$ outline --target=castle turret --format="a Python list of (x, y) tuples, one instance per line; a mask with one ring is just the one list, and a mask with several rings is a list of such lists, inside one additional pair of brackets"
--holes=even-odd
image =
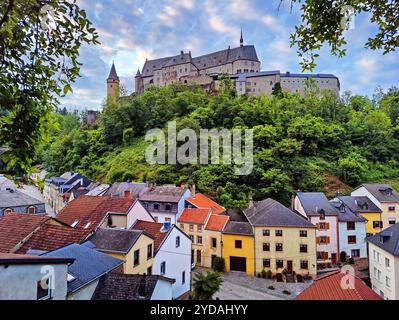
[(241, 27), (241, 33), (240, 42), (240, 46), (243, 47), (244, 43), (243, 36), (243, 32)]
[(135, 90), (136, 94), (142, 94), (144, 91), (144, 86), (142, 76), (139, 69), (138, 69), (137, 73), (135, 77)]
[(114, 63), (113, 63), (108, 77), (107, 80), (107, 96), (114, 100), (118, 99), (119, 97), (119, 89), (120, 81), (118, 76), (116, 70)]

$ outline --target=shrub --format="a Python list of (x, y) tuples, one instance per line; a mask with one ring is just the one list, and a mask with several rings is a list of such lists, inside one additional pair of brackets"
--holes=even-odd
[(225, 260), (223, 258), (219, 257), (215, 257), (212, 267), (214, 271), (219, 272), (224, 272), (225, 268)]
[(266, 278), (267, 276), (267, 272), (263, 269), (261, 273), (262, 274), (262, 278)]
[(270, 270), (268, 270), (267, 273), (267, 277), (268, 279), (272, 279), (273, 275), (272, 271)]

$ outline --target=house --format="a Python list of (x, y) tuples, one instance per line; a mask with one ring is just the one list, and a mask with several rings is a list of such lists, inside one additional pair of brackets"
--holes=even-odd
[(153, 274), (154, 238), (151, 234), (141, 230), (127, 230), (121, 229), (99, 228), (88, 241), (93, 244), (92, 248), (109, 255), (124, 261), (123, 268), (123, 273), (128, 274)]
[(337, 209), (332, 205), (323, 193), (317, 192), (296, 192), (293, 201), (293, 210), (307, 218), (311, 223), (317, 227), (316, 234), (317, 264), (319, 268), (327, 267), (338, 264), (339, 258), (339, 239), (338, 218), (339, 214)]
[(369, 198), (378, 208), (382, 210), (382, 224), (381, 228), (385, 229), (394, 224), (399, 222), (399, 194), (388, 184), (362, 184), (352, 191), (351, 196), (365, 196)]
[(366, 233), (367, 237), (371, 236), (382, 231), (382, 210), (375, 205), (367, 196), (337, 196), (337, 198), (355, 214), (363, 216), (367, 220), (366, 225)]
[(82, 243), (88, 236), (91, 230), (79, 229), (73, 228), (51, 217), (42, 215), (24, 215), (12, 213), (0, 218), (0, 252), (24, 254), (32, 250), (37, 250), (43, 252), (54, 250), (72, 243)]
[(187, 296), (191, 289), (191, 239), (181, 230), (177, 226), (173, 225), (144, 221), (137, 221), (132, 227), (133, 230), (142, 230), (150, 234), (155, 238), (154, 243), (154, 253), (153, 274), (175, 280), (172, 286), (172, 299), (181, 299)]
[(115, 273), (111, 273), (101, 278), (92, 298), (92, 300), (168, 300), (172, 300), (172, 287), (174, 280), (158, 275), (135, 275)]
[(56, 257), (61, 258), (74, 259), (74, 262), (68, 266), (67, 287), (67, 300), (89, 300), (91, 299), (100, 279), (104, 276), (114, 271), (119, 271), (124, 262), (118, 259), (102, 253), (83, 245), (75, 244), (72, 244), (44, 254), (41, 257)]
[(285, 270), (289, 275), (295, 274), (298, 275), (315, 277), (317, 273), (316, 254), (316, 227), (303, 216), (295, 213), (278, 202), (270, 198), (253, 204), (248, 209), (244, 210), (244, 214), (253, 228), (254, 232), (255, 252), (255, 272), (258, 274), (264, 270), (266, 271), (270, 270), (274, 274), (281, 273)]
[(367, 258), (367, 246), (365, 241), (366, 237), (366, 223), (367, 221), (362, 215), (352, 212), (351, 209), (338, 199), (336, 199), (329, 202), (338, 210), (339, 243), (340, 257), (340, 262), (346, 262), (348, 258)]
[(0, 191), (8, 190), (9, 189), (16, 190), (17, 188), (17, 186), (11, 180), (7, 179), (4, 175), (0, 174)]
[(195, 193), (194, 191), (192, 196), (186, 199), (186, 208), (208, 208), (212, 209), (212, 213), (217, 215), (222, 214), (226, 212), (226, 209), (222, 206), (221, 206), (208, 197), (200, 193)]
[(78, 189), (82, 187), (87, 187), (92, 183), (89, 179), (83, 176), (78, 173), (72, 172), (68, 172), (58, 177), (52, 177), (45, 180), (43, 191), (43, 197), (54, 210), (57, 213), (68, 204), (70, 196), (72, 191)]
[(0, 300), (65, 300), (67, 296), (67, 278), (68, 266), (75, 261), (73, 259), (60, 257), (48, 257), (29, 255), (24, 255), (5, 253), (0, 253)]
[(59, 220), (73, 227), (88, 229), (94, 232), (99, 227), (110, 227), (129, 228), (136, 220), (155, 221), (150, 214), (142, 205), (139, 201), (131, 197), (124, 197), (124, 198), (104, 196), (97, 197), (91, 196), (82, 196), (69, 203), (66, 207), (62, 209), (56, 217)]
[(104, 195), (108, 196), (119, 197), (126, 197), (127, 195), (140, 199), (140, 197), (143, 193), (149, 189), (150, 185), (149, 183), (141, 183), (121, 182), (114, 182), (109, 188)]
[(41, 201), (25, 194), (17, 190), (13, 189), (7, 189), (5, 190), (0, 190), (0, 217), (7, 213), (13, 212), (17, 213), (26, 214), (46, 214), (45, 204)]
[(149, 211), (156, 221), (161, 223), (168, 222), (172, 224), (176, 224), (178, 218), (179, 218), (185, 207), (185, 200), (190, 197), (191, 197), (191, 193), (189, 189), (185, 187), (177, 187), (173, 185), (166, 185), (162, 186), (154, 186), (145, 191), (139, 198), (147, 210)]
[(235, 271), (246, 272), (248, 275), (255, 276), (255, 245), (253, 228), (249, 222), (235, 221), (230, 220), (226, 225), (222, 233), (222, 241), (223, 245), (222, 250), (222, 255), (225, 260), (225, 271)]
[(366, 239), (368, 243), (370, 277), (373, 290), (386, 300), (399, 300), (399, 224), (396, 224), (383, 231)]
[[(357, 277), (341, 271), (337, 271), (326, 274), (317, 279), (307, 288), (294, 299), (296, 300), (381, 300), (381, 298), (363, 282)], [(352, 278), (347, 283), (346, 279), (350, 277)], [(343, 283), (348, 286), (343, 286)]]

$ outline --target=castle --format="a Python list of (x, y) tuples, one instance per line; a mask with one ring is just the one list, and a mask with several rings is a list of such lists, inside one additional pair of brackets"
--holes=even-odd
[[(147, 59), (142, 70), (138, 70), (135, 79), (135, 92), (140, 95), (151, 86), (164, 86), (179, 82), (188, 84), (192, 83), (201, 85), (208, 92), (217, 93), (219, 81), (222, 76), (228, 76), (235, 83), (237, 94), (259, 95), (266, 94), (271, 95), (275, 84), (280, 83), (283, 92), (305, 94), (307, 79), (311, 79), (322, 90), (333, 90), (338, 96), (340, 91), (340, 83), (338, 77), (332, 74), (302, 74), (282, 73), (278, 71), (261, 71), (261, 64), (254, 45), (244, 45), (244, 39), (241, 31), (240, 46), (235, 48), (229, 48), (216, 52), (196, 57), (192, 57), (191, 51), (186, 53), (182, 50), (179, 55), (152, 60)], [(115, 98), (119, 91), (119, 80), (113, 63), (107, 82), (109, 95)]]

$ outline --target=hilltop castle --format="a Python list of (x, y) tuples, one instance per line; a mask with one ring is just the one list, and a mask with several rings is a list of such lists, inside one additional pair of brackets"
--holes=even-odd
[[(179, 55), (152, 60), (147, 59), (142, 70), (138, 70), (135, 79), (135, 92), (140, 95), (151, 86), (164, 86), (179, 82), (188, 84), (193, 83), (201, 85), (208, 92), (217, 92), (220, 78), (227, 75), (235, 82), (237, 94), (247, 94), (252, 95), (271, 94), (276, 83), (280, 83), (283, 91), (304, 94), (307, 79), (311, 78), (321, 90), (332, 90), (339, 95), (340, 89), (339, 78), (332, 74), (300, 74), (282, 73), (278, 71), (261, 71), (261, 64), (254, 45), (244, 45), (244, 39), (241, 31), (240, 46), (235, 48), (229, 48), (216, 52), (196, 57), (192, 56), (191, 51), (187, 53), (181, 51)], [(119, 89), (119, 80), (113, 63), (107, 82), (109, 95), (115, 98)]]

